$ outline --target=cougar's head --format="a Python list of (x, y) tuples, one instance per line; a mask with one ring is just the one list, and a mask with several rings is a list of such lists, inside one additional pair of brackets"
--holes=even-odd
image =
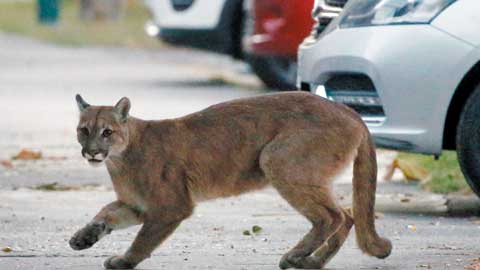
[(77, 128), (77, 138), (82, 147), (82, 156), (87, 160), (90, 165), (99, 165), (110, 156), (119, 155), (127, 147), (129, 137), (127, 123), (130, 106), (130, 102), (128, 98), (124, 97), (114, 106), (93, 106), (89, 104), (78, 94), (76, 99), (80, 114), (80, 119)]

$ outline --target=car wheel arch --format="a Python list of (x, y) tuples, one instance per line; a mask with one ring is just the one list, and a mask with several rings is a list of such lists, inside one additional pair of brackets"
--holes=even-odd
[(466, 103), (468, 99), (475, 89), (480, 82), (480, 60), (474, 65), (473, 65), (463, 78), (455, 90), (448, 107), (447, 113), (444, 125), (443, 134), (443, 149), (450, 150), (456, 150), (456, 145), (457, 125), (458, 125), (463, 108)]

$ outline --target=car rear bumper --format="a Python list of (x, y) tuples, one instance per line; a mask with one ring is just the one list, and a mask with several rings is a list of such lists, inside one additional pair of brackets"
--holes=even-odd
[(299, 45), (308, 34), (313, 24), (313, 20), (310, 16), (313, 0), (305, 0), (301, 1), (293, 0), (275, 0), (261, 1), (245, 0), (250, 2), (245, 5), (247, 17), (246, 23), (247, 25), (247, 32), (244, 38), (243, 43), (245, 50), (251, 54), (269, 56), (278, 56), (296, 58)]
[(178, 46), (190, 47), (200, 49), (222, 53), (229, 54), (230, 50), (229, 51), (230, 46), (226, 45), (225, 41), (226, 37), (224, 32), (217, 29), (193, 29), (171, 28), (160, 28), (159, 39), (167, 43)]
[(240, 41), (237, 35), (235, 27), (241, 14), (241, 0), (223, 0), (201, 1), (193, 1), (191, 5), (184, 10), (175, 10), (169, 0), (146, 0), (145, 3), (152, 13), (154, 23), (158, 26), (159, 30), (158, 37), (163, 41), (174, 45), (202, 49), (231, 55), (235, 57), (242, 57), (238, 49)]
[[(350, 29), (336, 29), (318, 41), (301, 44), (299, 54), (298, 82), (304, 90), (315, 92), (318, 85), (324, 87), (328, 97), (335, 99), (327, 87), (333, 79), (346, 74), (362, 75), (370, 80), (371, 84), (354, 80), (349, 84), (343, 85), (350, 91), (336, 91), (340, 93), (354, 93), (349, 96), (340, 98), (346, 102), (361, 103), (366, 110), (358, 110), (367, 124), (377, 143), (384, 147), (438, 155), (442, 149), (444, 124), (449, 104), (455, 90), (466, 72), (471, 66), (467, 56), (472, 49), (470, 45), (430, 25), (403, 25), (401, 26), (367, 27)], [(368, 108), (369, 104), (373, 104), (381, 109)]]
[(245, 47), (248, 52), (256, 55), (275, 56), (281, 56), (293, 58), (296, 58), (299, 41), (296, 37), (287, 36), (287, 35), (279, 33), (267, 33), (265, 34), (259, 34), (253, 35), (249, 37), (244, 41)]

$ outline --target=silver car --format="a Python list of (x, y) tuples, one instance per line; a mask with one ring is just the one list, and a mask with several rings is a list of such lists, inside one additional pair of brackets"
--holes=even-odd
[(332, 2), (341, 3), (336, 7), (342, 7), (346, 0), (317, 0), (313, 14), (320, 23), (326, 17), (336, 17), (326, 28), (315, 31), (300, 45), (298, 80), (299, 88), (348, 105), (361, 114), (379, 146), (402, 150), (437, 155), (444, 149), (457, 150), (462, 170), (473, 189), (480, 195), (480, 5), (480, 0), (349, 0), (340, 14), (331, 11)]

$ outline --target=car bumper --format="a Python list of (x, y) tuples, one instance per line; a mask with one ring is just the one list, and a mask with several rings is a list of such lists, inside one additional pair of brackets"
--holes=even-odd
[(390, 26), (337, 29), (315, 42), (306, 42), (300, 46), (299, 59), (298, 81), (305, 91), (306, 85), (313, 93), (318, 86), (326, 85), (330, 79), (339, 74), (362, 74), (370, 78), (384, 114), (376, 117), (362, 115), (378, 145), (384, 147), (438, 155), (442, 151), (444, 125), (449, 103), (456, 88), (466, 72), (465, 68), (469, 52), (472, 50), (472, 46), (430, 25), (403, 25), (401, 26)]
[(237, 57), (241, 56), (238, 50), (238, 42), (236, 39), (233, 26), (238, 19), (236, 16), (239, 12), (241, 8), (241, 0), (219, 0), (205, 1), (201, 3), (194, 1), (187, 9), (180, 11), (174, 9), (170, 0), (146, 0), (145, 4), (151, 12), (153, 16), (153, 23), (158, 27), (159, 31), (158, 37), (165, 42), (174, 45), (202, 49), (227, 54)]
[(273, 56), (281, 56), (295, 58), (297, 55), (298, 44), (300, 43), (296, 36), (291, 36), (291, 37), (281, 33), (267, 33), (263, 34), (256, 34), (249, 37), (244, 40), (245, 47), (246, 51), (252, 54), (258, 55)]
[(231, 53), (230, 47), (228, 43), (224, 42), (228, 37), (224, 32), (217, 28), (213, 29), (192, 29), (170, 28), (160, 28), (158, 38), (163, 41), (172, 45), (188, 47), (211, 51), (220, 53), (229, 54)]
[(283, 0), (253, 1), (251, 0), (246, 2), (245, 9), (247, 17), (246, 23), (247, 27), (246, 35), (243, 40), (243, 44), (246, 51), (251, 54), (267, 56), (278, 56), (296, 58), (299, 45), (308, 34), (313, 24), (313, 20), (310, 15), (311, 9), (313, 4), (313, 0), (306, 0), (302, 1), (292, 0)]

